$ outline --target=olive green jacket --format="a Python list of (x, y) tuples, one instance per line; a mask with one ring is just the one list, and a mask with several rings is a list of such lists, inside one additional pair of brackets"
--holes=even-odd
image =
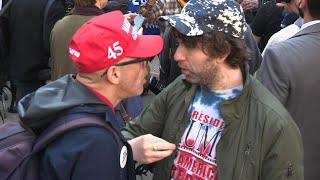
[(55, 80), (60, 78), (67, 74), (76, 74), (76, 70), (73, 62), (69, 56), (69, 44), (74, 33), (85, 23), (96, 16), (103, 14), (102, 10), (95, 6), (81, 7), (76, 6), (70, 11), (71, 15), (66, 16), (62, 19), (57, 22), (51, 32), (50, 40), (51, 66), (52, 69), (51, 74), (51, 80)]
[[(216, 150), (217, 156), (218, 180), (271, 180), (286, 179), (303, 180), (303, 154), (302, 139), (298, 128), (288, 113), (278, 100), (252, 76), (243, 72), (245, 81), (243, 89), (237, 97), (221, 103), (221, 115), (226, 124)], [(192, 103), (198, 85), (187, 83), (181, 75), (157, 96), (149, 106), (144, 109), (140, 116), (136, 120), (129, 122), (122, 132), (127, 139), (131, 139), (140, 135), (149, 133), (162, 138), (174, 144), (178, 145), (185, 130), (189, 122), (189, 116), (188, 109)], [(177, 152), (173, 154), (157, 163), (154, 172), (154, 180), (166, 180), (170, 179), (170, 172)]]

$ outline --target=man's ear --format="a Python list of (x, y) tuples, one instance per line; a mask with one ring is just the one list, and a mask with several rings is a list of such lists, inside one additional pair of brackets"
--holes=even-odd
[(115, 66), (111, 66), (108, 70), (106, 74), (106, 77), (110, 83), (115, 84), (119, 84), (120, 80), (121, 72), (119, 68)]
[(217, 63), (223, 63), (229, 55), (231, 50), (231, 44), (230, 46), (229, 42), (225, 41), (226, 50), (225, 54), (224, 54), (219, 57), (218, 56)]
[(298, 6), (299, 7), (297, 8), (302, 9), (307, 7), (307, 0), (299, 0), (298, 3), (299, 1)]
[(302, 0), (293, 0), (293, 2), (299, 10), (300, 7), (301, 9)]

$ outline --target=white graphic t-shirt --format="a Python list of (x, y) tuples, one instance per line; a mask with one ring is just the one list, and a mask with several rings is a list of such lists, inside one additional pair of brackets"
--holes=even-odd
[(225, 124), (220, 114), (220, 104), (222, 102), (235, 97), (241, 92), (243, 86), (236, 87), (232, 89), (220, 91), (213, 91), (204, 86), (199, 86), (192, 104), (189, 109), (190, 115), (190, 121), (187, 128), (184, 133), (179, 144), (177, 156), (174, 161), (171, 172), (171, 180), (187, 180), (191, 179), (204, 180), (208, 179), (213, 180), (217, 180), (216, 147), (220, 139)]

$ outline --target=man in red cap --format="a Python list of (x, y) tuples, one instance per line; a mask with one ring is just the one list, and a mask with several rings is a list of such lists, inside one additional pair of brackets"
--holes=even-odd
[[(76, 121), (80, 118), (99, 119), (111, 127), (106, 129), (95, 126), (78, 128), (64, 133), (63, 137), (56, 140), (48, 145), (41, 157), (39, 167), (40, 179), (52, 180), (89, 179), (101, 180), (110, 179), (118, 180), (135, 179), (132, 148), (120, 133), (120, 123), (114, 117), (114, 106), (127, 97), (141, 94), (147, 73), (148, 58), (159, 53), (164, 45), (160, 36), (150, 36), (138, 35), (128, 21), (120, 11), (114, 11), (94, 18), (89, 21), (79, 28), (72, 38), (69, 47), (69, 55), (74, 62), (78, 73), (77, 76), (67, 75), (41, 88), (34, 93), (27, 96), (19, 102), (18, 109), (22, 122), (37, 134), (41, 134), (44, 130), (48, 131), (53, 125), (70, 121)], [(175, 146), (161, 139), (150, 135), (136, 138), (136, 142), (158, 141), (168, 146), (169, 150), (162, 154), (162, 158), (171, 154)]]

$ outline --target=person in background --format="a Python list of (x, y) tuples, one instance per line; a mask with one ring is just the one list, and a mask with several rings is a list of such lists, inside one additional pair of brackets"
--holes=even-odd
[(245, 17), (247, 24), (251, 24), (254, 18), (257, 11), (259, 5), (258, 0), (238, 0), (238, 4), (239, 2), (244, 11)]
[(49, 59), (50, 55), (49, 42), (43, 40), (44, 34), (46, 34), (48, 40), (51, 31), (55, 23), (65, 15), (65, 10), (64, 6), (54, 6), (48, 14), (48, 21), (46, 22), (47, 28), (44, 33), (44, 10), (47, 4), (48, 0), (24, 1), (16, 1), (14, 0), (10, 6), (8, 18), (9, 26), (9, 77), (16, 91), (16, 100), (17, 102), (26, 95), (35, 91), (41, 86), (45, 85), (49, 73), (45, 72), (50, 72), (49, 67)]
[(106, 12), (110, 12), (116, 10), (120, 10), (123, 14), (127, 14), (128, 13), (129, 1), (127, 0), (108, 0), (108, 2), (107, 6), (106, 6), (102, 9), (106, 14)]
[[(290, 38), (296, 34), (300, 29), (303, 23), (303, 18), (300, 17), (301, 18), (296, 19), (294, 23), (292, 24), (287, 23), (288, 19), (285, 18), (289, 16), (285, 16), (282, 22), (282, 24), (285, 24), (286, 26), (284, 28), (272, 35), (265, 47), (264, 52), (263, 50), (262, 55), (264, 55), (265, 51), (271, 46), (279, 42), (281, 42)], [(299, 17), (299, 13), (298, 7), (297, 7), (291, 2), (289, 3), (277, 3), (277, 6), (284, 7), (284, 10), (288, 15), (293, 13)]]
[[(290, 25), (295, 23), (295, 22), (299, 17), (299, 15), (297, 13), (293, 12), (291, 12), (285, 9), (286, 12), (284, 13), (286, 13), (281, 23), (281, 27), (284, 28)], [(278, 7), (278, 2), (277, 5)], [(280, 2), (279, 4), (281, 4)]]
[(280, 30), (281, 30), (281, 24), (283, 17), (283, 8), (281, 7), (276, 6), (276, 1), (274, 0), (268, 0), (268, 1), (261, 5), (251, 25), (250, 26), (255, 37), (257, 43), (261, 53), (264, 49), (268, 41), (272, 35)]
[(73, 35), (83, 24), (91, 19), (96, 16), (101, 15), (104, 13), (102, 10), (107, 4), (108, 0), (73, 0), (74, 6), (71, 10), (69, 14), (57, 22), (53, 28), (51, 32), (50, 39), (50, 49), (51, 57), (50, 55), (51, 65), (51, 80), (56, 80), (62, 77), (67, 74), (75, 74), (76, 72), (74, 65), (69, 56), (69, 43)]
[[(181, 12), (182, 7), (179, 1), (181, 1), (179, 0), (148, 0), (140, 6), (139, 13), (140, 14), (144, 17), (145, 17), (145, 24), (153, 24), (156, 22), (158, 22), (158, 18), (163, 15), (170, 15), (177, 14)], [(169, 25), (164, 22), (160, 22), (160, 29), (161, 33), (164, 33), (165, 29), (166, 25), (167, 27)]]
[(267, 49), (264, 53), (262, 66), (257, 73), (257, 77), (265, 87), (269, 89), (287, 109), (299, 127), (302, 135), (304, 148), (304, 153), (305, 179), (309, 180), (319, 179), (320, 175), (318, 164), (320, 159), (319, 130), (320, 122), (318, 118), (320, 116), (319, 105), (320, 95), (319, 97), (320, 85), (319, 67), (320, 65), (319, 57), (320, 43), (320, 0), (291, 0), (289, 5), (294, 6), (298, 9), (300, 17), (303, 17), (304, 23), (301, 27), (299, 32), (287, 40), (278, 43)]
[(303, 151), (301, 135), (297, 126), (281, 103), (258, 81), (248, 72), (249, 68), (246, 63), (249, 58), (248, 50), (244, 41), (247, 26), (241, 6), (233, 0), (190, 0), (179, 14), (160, 17), (174, 27), (173, 31), (179, 43), (174, 58), (178, 63), (183, 75), (180, 76), (159, 94), (155, 98), (139, 117), (127, 124), (122, 133), (128, 140), (133, 150), (135, 160), (147, 163), (154, 162), (158, 156), (167, 151), (168, 147), (157, 141), (146, 143), (137, 142), (135, 138), (147, 134), (151, 134), (176, 145), (177, 149), (168, 157), (156, 162), (153, 179), (157, 180), (176, 179), (210, 179), (217, 180), (246, 179), (251, 180), (255, 179), (272, 180), (292, 179), (303, 180)]

